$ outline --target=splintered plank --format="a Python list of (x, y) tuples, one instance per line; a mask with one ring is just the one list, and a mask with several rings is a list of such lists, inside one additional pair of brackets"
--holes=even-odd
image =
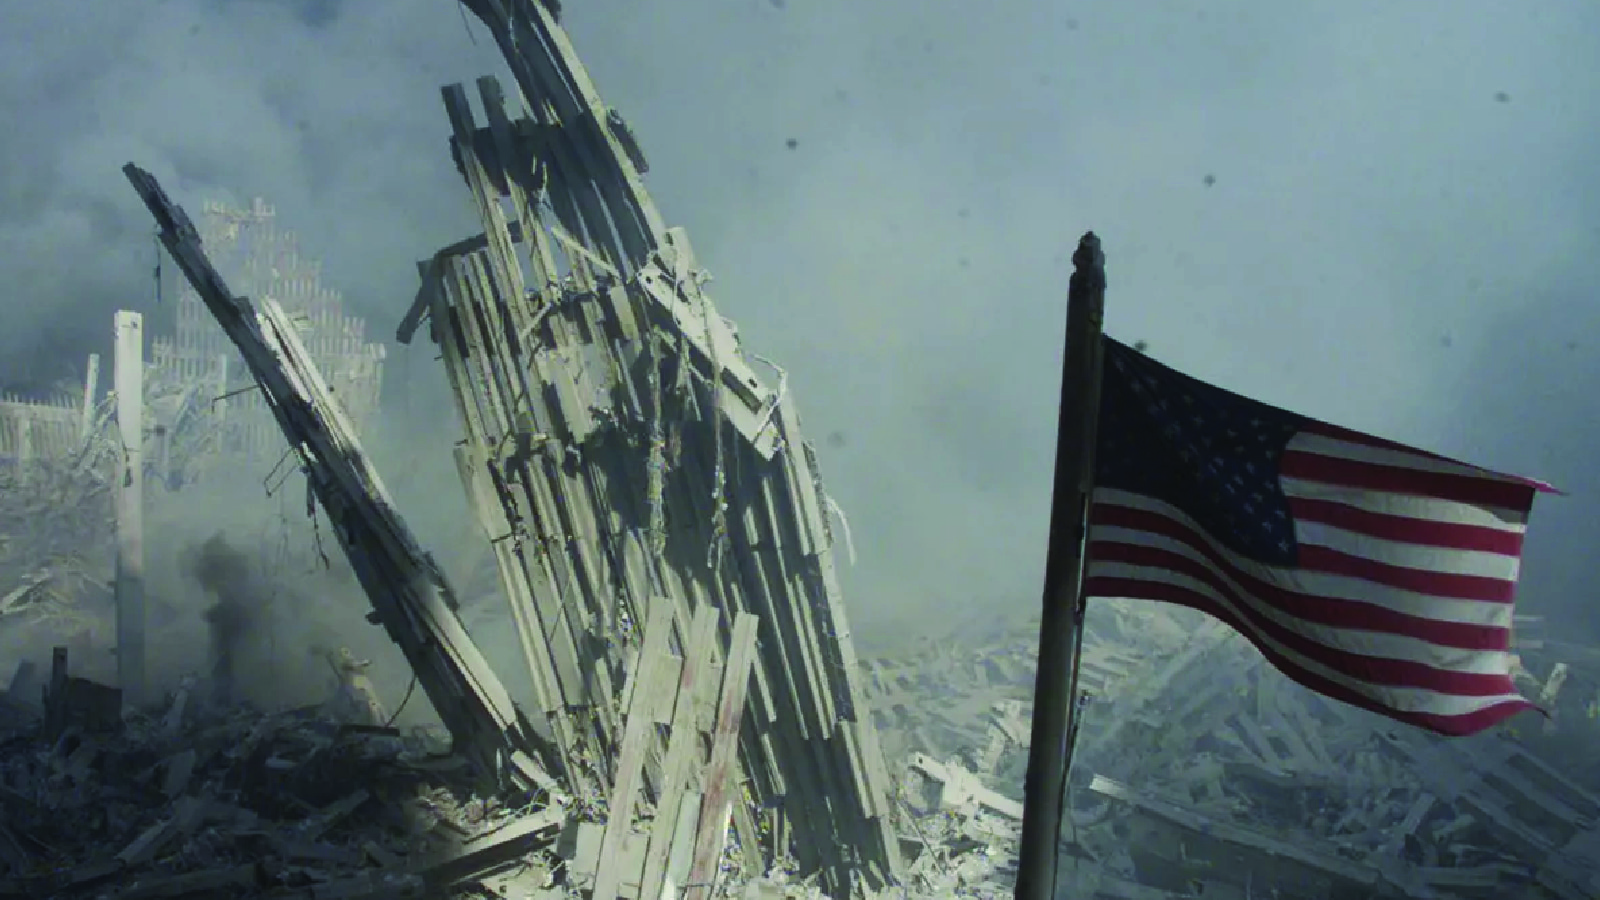
[[(1527, 754), (1510, 740), (1498, 736), (1473, 739), (1438, 740), (1405, 733), (1389, 733), (1390, 744), (1406, 755), (1414, 768), (1423, 774), (1433, 791), (1467, 811), (1508, 846), (1555, 871), (1562, 867), (1561, 846), (1584, 826), (1583, 817), (1567, 801), (1536, 787), (1529, 779), (1518, 779), (1511, 771), (1515, 761)], [(1548, 879), (1541, 874), (1541, 883), (1552, 893), (1567, 900), (1593, 897), (1584, 888), (1551, 875)], [(1582, 791), (1570, 783), (1562, 793), (1575, 799)], [(1529, 805), (1542, 811), (1540, 816), (1528, 817), (1521, 814)]]
[(1324, 755), (1317, 753), (1310, 744), (1282, 713), (1283, 681), (1272, 679), (1258, 684), (1258, 709), (1261, 720), (1287, 751), (1297, 770), (1309, 772), (1320, 771), (1323, 767)]
[(765, 411), (777, 398), (774, 389), (764, 386), (738, 353), (733, 337), (719, 316), (707, 309), (708, 302), (692, 284), (679, 284), (655, 261), (638, 272), (637, 282), (642, 289), (642, 295), (652, 301), (656, 316), (682, 337), (691, 353), (689, 359), (707, 380), (715, 379), (730, 402), (725, 402), (719, 412), (745, 437), (748, 447), (765, 459), (771, 460), (776, 448), (776, 433), (761, 424)]
[(1580, 833), (1558, 852), (1547, 859), (1540, 874), (1540, 882), (1561, 893), (1582, 895), (1585, 890), (1592, 896), (1600, 896), (1600, 872), (1596, 871), (1594, 861), (1600, 858), (1600, 827)]
[(716, 724), (688, 882), (685, 886), (685, 900), (703, 900), (710, 896), (709, 888), (718, 868), (733, 802), (729, 795), (734, 786), (733, 771), (736, 762), (741, 722), (756, 646), (758, 616), (741, 612), (734, 623), (724, 674)]
[(1432, 795), (1425, 792), (1418, 795), (1402, 821), (1376, 853), (1381, 856), (1390, 856), (1399, 854), (1406, 838), (1412, 836), (1438, 800)]
[(766, 870), (759, 857), (762, 842), (751, 808), (745, 780), (736, 780), (733, 792), (732, 812), (735, 831), (738, 837), (740, 847), (744, 850), (739, 857), (742, 875), (747, 878), (754, 877), (763, 874)]
[[(606, 127), (606, 109), (564, 30), (557, 24), (555, 16), (543, 4), (522, 0), (513, 0), (505, 7), (511, 12), (501, 29), (490, 23), (497, 36), (506, 35), (501, 47), (549, 47), (549, 56), (536, 52), (514, 54), (519, 62), (534, 62), (533, 70), (543, 75), (545, 90), (563, 120), (586, 125), (579, 132), (583, 150), (595, 162), (597, 182), (619, 222), (633, 225), (619, 230), (635, 244), (654, 243), (665, 229), (661, 216), (645, 190), (639, 171)], [(530, 67), (509, 63), (520, 81)], [(523, 84), (526, 92), (534, 83)]]
[(829, 546), (827, 516), (823, 500), (816, 488), (816, 476), (811, 467), (811, 460), (806, 450), (804, 441), (798, 429), (792, 400), (785, 398), (778, 402), (773, 411), (772, 424), (777, 427), (788, 450), (783, 467), (786, 488), (793, 502), (790, 508), (796, 533), (800, 538), (802, 554), (808, 556), (816, 554)]
[[(706, 440), (684, 441), (678, 465), (680, 478), (669, 479), (668, 492), (663, 501), (669, 508), (693, 510), (694, 544), (709, 549), (718, 538), (713, 525), (716, 514), (712, 506), (717, 491), (714, 474), (718, 465)], [(729, 615), (741, 610), (762, 613), (752, 608), (750, 600), (740, 588), (735, 573), (743, 564), (736, 550), (724, 558), (721, 571), (705, 570), (704, 586), (687, 571), (682, 573), (685, 591), (697, 604), (710, 599)], [(755, 694), (750, 711), (752, 715), (769, 718), (775, 714), (772, 676), (759, 658), (755, 667)], [(722, 488), (725, 498), (745, 493), (744, 479), (731, 478)], [(774, 620), (770, 611), (764, 619), (770, 628)], [(701, 394), (706, 405), (710, 403), (708, 391)], [(732, 467), (735, 472), (743, 471), (737, 461)], [(729, 506), (738, 507), (738, 501), (730, 501)]]
[[(455, 456), (459, 475), (466, 488), (470, 505), (493, 550), (524, 659), (530, 673), (539, 710), (551, 718), (564, 707), (559, 691), (560, 678), (551, 654), (547, 653), (537, 625), (532, 621), (533, 597), (527, 581), (520, 577), (519, 563), (507, 538), (511, 537), (512, 529), (498, 498), (494, 496), (492, 483), (473, 446), (465, 445), (456, 448)], [(569, 755), (565, 762), (571, 763), (571, 736), (559, 734), (557, 738), (563, 740), (563, 753)]]
[(674, 836), (692, 763), (700, 747), (697, 695), (699, 683), (711, 669), (717, 634), (718, 611), (708, 605), (700, 605), (695, 611), (680, 671), (670, 725), (670, 732), (655, 815), (652, 825), (642, 881), (641, 898), (660, 898), (674, 840)]
[(826, 865), (837, 859), (839, 842), (838, 813), (826, 803), (816, 803), (815, 796), (836, 796), (827, 792), (826, 767), (831, 764), (828, 746), (807, 725), (806, 671), (788, 645), (794, 629), (786, 614), (789, 608), (769, 588), (768, 564), (759, 545), (758, 514), (748, 509), (740, 522), (730, 529), (744, 596), (753, 600), (764, 615), (771, 641), (762, 646), (763, 662), (777, 673), (785, 713), (764, 724), (782, 755), (773, 757), (776, 767), (782, 767), (780, 780), (793, 789), (783, 792), (785, 812), (797, 819), (796, 850), (802, 865)]
[[(648, 709), (650, 691), (632, 690), (616, 772), (615, 785), (608, 805), (609, 815), (598, 858), (598, 868), (593, 894), (594, 900), (614, 900), (625, 877), (621, 856), (626, 839), (632, 829), (633, 813), (641, 781), (645, 754), (654, 733), (654, 723)], [(668, 637), (672, 622), (672, 605), (664, 598), (655, 598), (650, 604), (642, 648), (634, 677), (637, 683), (647, 685), (657, 678), (668, 651)]]

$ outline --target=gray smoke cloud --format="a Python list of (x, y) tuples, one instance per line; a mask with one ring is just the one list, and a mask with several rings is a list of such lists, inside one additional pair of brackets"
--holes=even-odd
[[(1584, 627), (1590, 547), (1598, 540), (1592, 397), (1600, 383), (1593, 336), (1600, 319), (1600, 8), (1585, 2), (1098, 2), (1021, 1), (994, 8), (936, 0), (645, 3), (568, 2), (564, 18), (603, 95), (629, 119), (653, 165), (648, 182), (670, 222), (688, 226), (722, 311), (738, 322), (748, 346), (786, 366), (833, 493), (848, 515), (860, 562), (843, 573), (858, 634), (873, 640), (921, 622), (1035, 606), (1041, 575), (1068, 255), (1082, 230), (1101, 233), (1109, 260), (1108, 329), (1194, 375), (1282, 406), (1491, 466), (1548, 477), (1573, 495), (1540, 503), (1529, 542), (1523, 606)], [(64, 376), (107, 341), (114, 307), (153, 309), (149, 223), (117, 171), (130, 158), (149, 168), (185, 203), (218, 193), (269, 198), (377, 332), (389, 331), (414, 289), (414, 261), (476, 229), (466, 194), (449, 163), (438, 85), (501, 71), (492, 44), (446, 0), (172, 0), (148, 5), (70, 0), (0, 10), (0, 212), (0, 266), (6, 273), (0, 380), (29, 385)], [(390, 423), (371, 442), (405, 509), (427, 509), (417, 524), (426, 540), (469, 534), (448, 460), (453, 424), (429, 347), (393, 357)]]

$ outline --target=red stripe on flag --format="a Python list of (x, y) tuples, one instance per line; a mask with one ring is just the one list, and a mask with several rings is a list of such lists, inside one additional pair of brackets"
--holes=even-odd
[[(1357, 578), (1392, 588), (1438, 597), (1483, 602), (1510, 603), (1514, 598), (1515, 583), (1507, 580), (1407, 568), (1383, 564), (1318, 547), (1302, 546), (1298, 549), (1297, 567), (1311, 571)], [(1200, 537), (1192, 527), (1160, 513), (1097, 502), (1091, 511), (1091, 524), (1103, 524), (1140, 530), (1191, 543), (1198, 549), (1209, 549), (1210, 542), (1192, 543)]]
[[(1309, 660), (1375, 685), (1400, 688), (1417, 688), (1463, 696), (1490, 696), (1505, 692), (1504, 676), (1457, 672), (1431, 666), (1417, 661), (1365, 655), (1337, 648), (1307, 635), (1329, 628), (1328, 624), (1295, 616), (1304, 631), (1277, 622), (1258, 612), (1215, 570), (1198, 561), (1154, 548), (1096, 544), (1093, 551), (1100, 562), (1120, 562), (1157, 568), (1190, 577), (1210, 587), (1239, 608), (1237, 615), (1259, 633)], [(1448, 624), (1460, 628), (1459, 624), (1428, 622), (1429, 629)], [(1502, 648), (1466, 648), (1469, 652), (1487, 649), (1506, 649)]]
[[(1308, 625), (1372, 632), (1412, 638), (1443, 647), (1469, 651), (1502, 651), (1510, 649), (1510, 629), (1424, 618), (1372, 604), (1287, 591), (1237, 570), (1203, 542), (1184, 542), (1207, 558), (1204, 562), (1165, 549), (1111, 541), (1091, 541), (1091, 559), (1172, 570), (1204, 582), (1239, 603), (1240, 599), (1224, 578), (1229, 578), (1264, 604)], [(1259, 614), (1249, 611), (1252, 620), (1260, 621), (1263, 628), (1282, 628)], [(1334, 659), (1324, 662), (1336, 666)]]
[(1300, 430), (1304, 432), (1369, 447), (1406, 453), (1424, 459), (1451, 464), (1483, 473), (1482, 477), (1529, 487), (1538, 492), (1561, 493), (1550, 484), (1535, 479), (1495, 472), (1438, 454), (1316, 420), (1307, 420)]
[(1467, 504), (1527, 512), (1531, 508), (1535, 492), (1534, 487), (1485, 477), (1424, 471), (1338, 458), (1289, 449), (1279, 462), (1279, 475), (1316, 481), (1338, 486), (1399, 495), (1425, 496)]
[(1459, 550), (1493, 553), (1520, 558), (1524, 537), (1522, 532), (1457, 523), (1449, 523), (1380, 513), (1329, 500), (1288, 497), (1288, 504), (1295, 520), (1314, 522), (1385, 540)]
[(1476, 469), (1480, 468), (1428, 451), (1422, 450), (1393, 441), (1316, 420), (1307, 420), (1300, 430), (1304, 432), (1370, 447), (1407, 453), (1421, 458)]
[(1404, 567), (1380, 562), (1324, 547), (1302, 544), (1297, 551), (1298, 569), (1351, 577), (1402, 590), (1444, 598), (1509, 604), (1514, 601), (1516, 585), (1513, 581), (1486, 576), (1468, 575)]
[[(1213, 616), (1244, 636), (1276, 668), (1292, 680), (1317, 693), (1405, 723), (1421, 727), (1445, 736), (1463, 736), (1478, 733), (1534, 706), (1525, 700), (1507, 700), (1470, 713), (1452, 716), (1399, 710), (1300, 667), (1284, 655), (1253, 640), (1237, 619), (1200, 594), (1178, 586), (1130, 578), (1090, 577), (1084, 585), (1089, 596), (1138, 598), (1184, 606)], [(1507, 677), (1505, 694), (1513, 690)]]

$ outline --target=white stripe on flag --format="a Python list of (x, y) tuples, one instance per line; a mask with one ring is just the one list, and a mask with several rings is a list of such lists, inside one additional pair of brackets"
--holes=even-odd
[[(1208, 545), (1245, 573), (1284, 589), (1308, 596), (1367, 603), (1407, 615), (1460, 624), (1509, 628), (1512, 622), (1512, 604), (1438, 597), (1386, 586), (1350, 576), (1266, 565), (1233, 553), (1210, 537), (1191, 519), (1169, 505), (1141, 495), (1115, 489), (1095, 488), (1093, 502), (1158, 514), (1177, 521), (1190, 531), (1207, 539)], [(1187, 545), (1164, 537), (1130, 529), (1113, 529), (1097, 525), (1089, 535), (1092, 541), (1104, 534), (1107, 540), (1116, 532), (1129, 532), (1115, 540), (1140, 546), (1156, 546), (1193, 555), (1198, 553)]]
[(1520, 565), (1520, 558), (1491, 552), (1435, 547), (1368, 536), (1317, 522), (1295, 518), (1295, 537), (1301, 545), (1321, 547), (1381, 564), (1432, 572), (1441, 572), (1511, 581), (1515, 581)]
[(1282, 476), (1278, 479), (1287, 497), (1335, 502), (1365, 511), (1393, 516), (1486, 528), (1504, 532), (1521, 534), (1526, 532), (1527, 515), (1521, 512), (1491, 508), (1428, 497), (1365, 490), (1306, 479)]
[(1374, 446), (1302, 430), (1292, 437), (1287, 448), (1291, 452), (1305, 453), (1420, 472), (1441, 473), (1508, 483), (1519, 483), (1513, 479), (1476, 467), (1401, 449)]
[[(1244, 636), (1259, 646), (1269, 648), (1291, 667), (1333, 683), (1359, 694), (1387, 708), (1405, 713), (1419, 713), (1451, 717), (1465, 715), (1508, 702), (1525, 702), (1516, 692), (1487, 696), (1465, 696), (1418, 688), (1381, 686), (1355, 678), (1302, 656), (1263, 634), (1235, 612), (1235, 618), (1245, 627)], [(1233, 605), (1208, 585), (1186, 576), (1156, 567), (1132, 566), (1119, 563), (1093, 562), (1089, 568), (1090, 577), (1117, 577), (1173, 586), (1197, 595), (1195, 599), (1216, 605), (1220, 609), (1234, 611)], [(1507, 654), (1491, 654), (1503, 659)]]
[[(1369, 657), (1413, 662), (1440, 670), (1483, 675), (1507, 674), (1510, 665), (1502, 653), (1442, 646), (1425, 639), (1384, 631), (1336, 626), (1302, 619), (1250, 591), (1189, 545), (1161, 535), (1121, 528), (1095, 529), (1091, 537), (1092, 543), (1107, 542), (1143, 547), (1157, 547), (1201, 564), (1219, 578), (1244, 605), (1244, 610), (1229, 599), (1225, 606), (1235, 617), (1269, 621), (1328, 648)], [(1161, 569), (1114, 561), (1100, 562), (1091, 562), (1090, 573), (1100, 573), (1103, 565), (1156, 573)], [(1170, 579), (1182, 579), (1185, 584), (1202, 584), (1183, 574), (1172, 573), (1162, 583), (1170, 583)], [(1207, 585), (1208, 596), (1214, 590)]]

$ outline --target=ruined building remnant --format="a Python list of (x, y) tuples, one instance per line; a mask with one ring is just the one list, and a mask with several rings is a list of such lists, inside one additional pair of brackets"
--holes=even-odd
[[(158, 222), (160, 239), (192, 286), (176, 341), (155, 348), (158, 370), (210, 385), (208, 404), (243, 396), (261, 404), (294, 453), (373, 605), (372, 619), (400, 646), (459, 753), (482, 775), (481, 785), (518, 792), (546, 810), (526, 825), (549, 850), (551, 823), (565, 823), (566, 884), (605, 900), (669, 896), (708, 900), (733, 877), (795, 871), (835, 898), (895, 883), (902, 873), (890, 788), (834, 574), (831, 509), (781, 369), (747, 354), (701, 288), (707, 280), (681, 230), (666, 229), (638, 180), (643, 157), (620, 116), (603, 107), (544, 5), (487, 3), (471, 7), (489, 25), (531, 105), (513, 116), (493, 78), (480, 80), (483, 128), (459, 85), (444, 90), (456, 156), (485, 228), (420, 265), (423, 286), (400, 331), (406, 341), (425, 320), (441, 349), (466, 432), (457, 460), (471, 502), (495, 555), (534, 690), (516, 703), (461, 626), (451, 589), (391, 506), (355, 435), (360, 407), (338, 381), (348, 360), (375, 362), (354, 328), (348, 342), (309, 348), (303, 320), (334, 321), (329, 303), (296, 317), (293, 300), (326, 301), (295, 256), (240, 249), (270, 216), (262, 203), (246, 213), (212, 215), (209, 240), (144, 170), (124, 169)], [(231, 367), (228, 346), (182, 324), (213, 316), (245, 365)], [(168, 420), (170, 436), (201, 391), (186, 387)], [(241, 274), (242, 293), (225, 283), (208, 250)]]
[[(143, 455), (143, 471), (154, 487), (172, 490), (238, 462), (269, 468), (283, 457), (282, 437), (237, 351), (221, 331), (192, 286), (183, 281), (166, 297), (159, 264), (150, 324), (137, 339), (123, 340), (124, 355), (137, 349), (143, 359), (141, 435), (135, 446), (126, 435), (112, 435), (116, 409), (131, 413), (125, 397), (119, 408), (109, 377), (102, 380), (98, 357), (91, 353), (82, 384), (65, 384), (46, 396), (0, 396), (0, 469), (10, 472), (42, 467), (104, 475), (103, 466), (123, 444)], [(243, 209), (216, 202), (206, 203), (196, 229), (217, 267), (247, 296), (271, 299), (281, 305), (346, 416), (359, 431), (372, 425), (378, 412), (386, 345), (367, 340), (365, 320), (346, 313), (341, 295), (321, 282), (321, 264), (302, 255), (296, 233), (278, 227), (274, 208), (259, 197)]]
[(6, 395), (0, 398), (0, 621), (19, 616), (34, 620), (51, 620), (71, 632), (86, 636), (93, 623), (84, 610), (87, 601), (108, 596), (113, 578), (114, 486), (108, 475), (119, 456), (113, 443), (104, 437), (107, 411), (94, 402), (99, 357), (91, 356), (84, 386), (41, 399)]
[[(542, 713), (569, 787), (612, 799), (595, 880), (596, 896), (656, 896), (662, 875), (681, 886), (694, 870), (670, 871), (674, 844), (720, 844), (727, 815), (745, 874), (759, 874), (787, 857), (835, 896), (845, 896), (856, 879), (882, 885), (899, 876), (899, 843), (890, 824), (890, 786), (862, 687), (835, 573), (829, 503), (782, 370), (749, 354), (703, 290), (708, 278), (681, 229), (668, 229), (641, 183), (642, 153), (620, 116), (603, 105), (559, 26), (541, 3), (468, 0), (500, 45), (527, 105), (508, 110), (501, 85), (480, 78), (481, 125), (460, 85), (443, 90), (455, 156), (485, 230), (419, 264), (423, 285), (399, 336), (406, 342), (426, 317), (442, 354), (467, 433), (457, 458), (468, 495), (497, 559)], [(696, 731), (723, 737), (721, 718), (693, 709), (708, 689), (688, 685), (697, 656), (694, 627), (710, 609), (716, 634), (711, 657), (725, 668), (736, 665), (741, 616), (756, 624), (748, 701), (728, 745), (734, 782), (724, 783), (715, 747), (703, 757)], [(632, 873), (637, 865), (621, 848), (642, 845), (641, 875), (608, 876), (606, 867)], [(668, 694), (641, 706), (636, 700), (646, 690)], [(699, 760), (683, 778), (679, 756)]]
[[(366, 340), (364, 320), (346, 314), (340, 293), (322, 284), (320, 263), (302, 255), (297, 234), (278, 226), (275, 209), (258, 197), (245, 209), (218, 202), (205, 203), (196, 229), (214, 263), (242, 295), (277, 302), (295, 325), (307, 352), (357, 431), (371, 424), (378, 409), (385, 345)], [(192, 287), (184, 282), (176, 293), (174, 332), (151, 341), (151, 382), (147, 391), (152, 410), (156, 465), (164, 455), (168, 471), (160, 473), (174, 483), (198, 474), (181, 469), (181, 464), (199, 456), (230, 452), (272, 462), (283, 454), (281, 434), (236, 351)]]
[(47, 398), (35, 399), (9, 394), (0, 396), (0, 463), (12, 467), (27, 464), (40, 458), (66, 458), (77, 449), (82, 439), (82, 417), (78, 399), (63, 392)]

